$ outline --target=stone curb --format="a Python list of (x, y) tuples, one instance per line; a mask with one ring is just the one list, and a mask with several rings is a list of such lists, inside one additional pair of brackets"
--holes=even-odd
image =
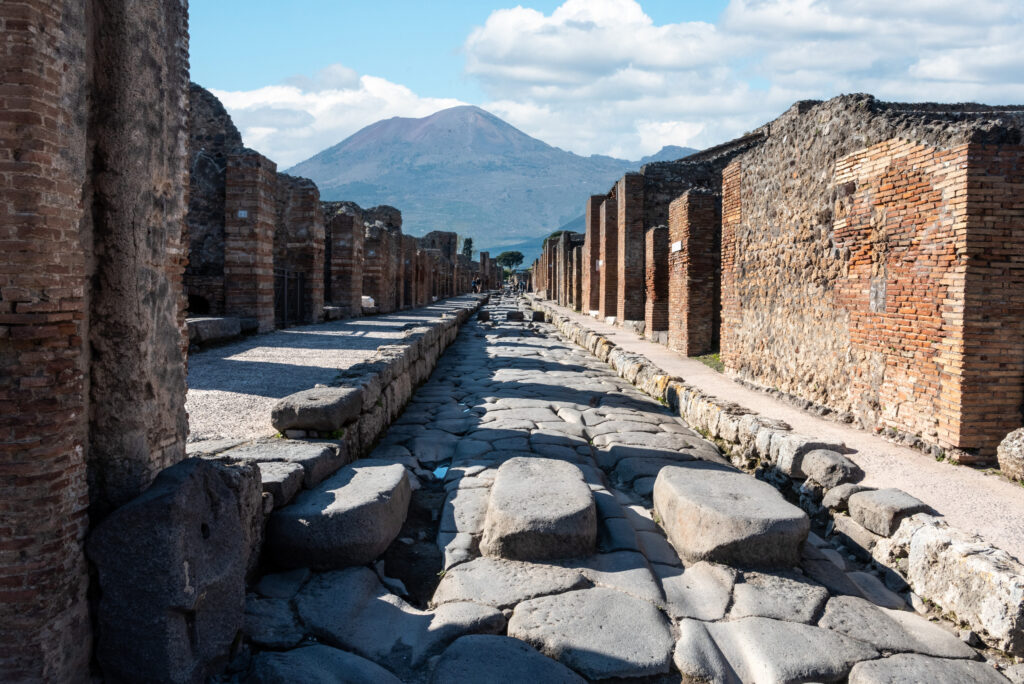
[[(713, 439), (725, 450), (733, 463), (799, 498), (799, 505), (813, 517), (826, 523), (830, 532), (837, 528), (856, 554), (874, 560), (886, 576), (886, 583), (897, 592), (909, 586), (917, 595), (932, 602), (956, 621), (967, 624), (991, 647), (1024, 657), (1024, 564), (979, 537), (964, 532), (927, 513), (901, 515), (892, 511), (894, 529), (889, 537), (877, 535), (862, 526), (859, 521), (821, 505), (827, 492), (851, 486), (849, 480), (828, 488), (806, 477), (800, 467), (800, 457), (816, 450), (846, 451), (845, 444), (831, 444), (792, 432), (787, 424), (709, 395), (660, 369), (644, 356), (624, 350), (600, 334), (560, 314), (554, 307), (533, 297), (526, 298), (534, 311), (542, 312), (564, 338), (590, 351), (632, 384), (678, 413), (689, 425)], [(833, 497), (845, 508), (849, 495)]]
[[(300, 416), (292, 421), (284, 436), (288, 438), (304, 439), (328, 438), (339, 439), (344, 443), (350, 458), (354, 460), (368, 454), (379, 437), (401, 413), (416, 387), (429, 377), (442, 353), (455, 339), (462, 325), (482, 306), (483, 300), (479, 299), (469, 305), (462, 307), (435, 320), (406, 330), (402, 343), (380, 346), (373, 356), (342, 371), (332, 385), (360, 390), (362, 396), (361, 409), (356, 416), (326, 432), (321, 429), (303, 429)], [(296, 393), (280, 400), (274, 409), (281, 405), (302, 393)]]

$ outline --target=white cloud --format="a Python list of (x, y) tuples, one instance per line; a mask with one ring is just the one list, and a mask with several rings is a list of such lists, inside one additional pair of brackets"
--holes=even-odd
[(423, 117), (445, 108), (466, 104), (456, 99), (422, 98), (406, 87), (374, 76), (361, 76), (341, 65), (331, 65), (311, 79), (296, 76), (286, 84), (265, 87), (250, 91), (213, 91), (229, 111), (246, 144), (272, 159), (283, 169), (303, 160), (339, 142), (364, 127), (381, 119), (396, 116)]

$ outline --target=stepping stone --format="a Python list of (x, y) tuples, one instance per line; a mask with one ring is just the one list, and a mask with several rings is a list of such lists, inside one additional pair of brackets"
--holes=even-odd
[(270, 461), (256, 463), (260, 471), (262, 486), (262, 491), (272, 495), (274, 508), (280, 508), (288, 504), (302, 488), (305, 475), (305, 470), (301, 464), (285, 462)]
[(455, 601), (470, 601), (499, 608), (510, 608), (524, 600), (586, 587), (590, 584), (583, 573), (575, 569), (500, 559), (481, 557), (459, 565), (445, 572), (432, 598), (433, 606)]
[(302, 621), (317, 638), (331, 645), (351, 651), (400, 673), (410, 672), (422, 666), (427, 658), (438, 653), (458, 637), (473, 633), (499, 633), (505, 628), (505, 618), (498, 609), (467, 602), (447, 603), (430, 612), (418, 610), (386, 590), (372, 570), (362, 567), (324, 573), (314, 577), (293, 600)]
[(508, 624), (508, 635), (525, 641), (588, 679), (594, 680), (615, 677), (638, 677), (668, 673), (673, 640), (668, 622), (659, 610), (649, 603), (611, 589), (593, 588), (529, 600), (517, 605)]
[(555, 684), (583, 684), (584, 680), (563, 665), (542, 655), (522, 641), (508, 637), (491, 635), (469, 635), (457, 639), (442, 655), (434, 671), (431, 681), (435, 684), (493, 684), (497, 682), (541, 682)]
[(706, 464), (693, 464), (667, 467), (661, 470), (654, 489), (655, 508), (676, 551), (689, 563), (705, 560), (747, 567), (792, 567), (799, 563), (801, 549), (810, 527), (808, 516), (800, 509), (788, 503), (775, 488), (749, 475)]
[(411, 491), (405, 468), (400, 465), (365, 459), (346, 467), (314, 489), (302, 492), (293, 504), (272, 513), (267, 526), (267, 545), (271, 555), (277, 563), (286, 568), (305, 567), (328, 569), (369, 563), (383, 553), (398, 534), (407, 514)]
[(284, 397), (277, 402), (271, 411), (271, 425), (280, 432), (290, 429), (330, 432), (340, 429), (360, 416), (364, 398), (364, 391), (357, 387), (323, 387), (306, 390)]
[(743, 576), (743, 581), (735, 585), (730, 620), (746, 617), (761, 617), (810, 624), (815, 621), (829, 597), (828, 590), (795, 573), (781, 572), (771, 574), (752, 572), (745, 572)]
[(851, 669), (848, 684), (915, 684), (926, 681), (930, 684), (960, 684), (967, 682), (978, 684), (1007, 684), (1008, 680), (987, 663), (964, 660), (951, 660), (935, 658), (916, 654), (898, 654), (887, 658), (858, 663)]
[(888, 652), (911, 652), (946, 658), (975, 658), (977, 653), (956, 636), (912, 612), (880, 608), (863, 599), (849, 596), (841, 596), (830, 599), (818, 626), (836, 631), (861, 640), (880, 650)]
[[(689, 676), (717, 682), (801, 682), (842, 680), (856, 662), (877, 657), (878, 652), (865, 643), (828, 630), (804, 624), (753, 617), (729, 622), (703, 623), (687, 620), (680, 625), (681, 638), (675, 652), (675, 662), (680, 671)], [(724, 669), (724, 663), (715, 660), (707, 639), (700, 635), (701, 628), (705, 630), (730, 670), (702, 673), (701, 669), (711, 662)]]
[(348, 461), (347, 454), (332, 443), (312, 442), (283, 439), (275, 439), (244, 446), (220, 453), (216, 460), (260, 463), (271, 462), (282, 462), (301, 465), (304, 471), (303, 486), (310, 490), (345, 465)]
[(737, 572), (729, 567), (705, 562), (700, 562), (685, 568), (656, 564), (652, 566), (661, 583), (666, 600), (666, 610), (673, 619), (692, 618), (707, 621), (719, 620), (725, 615), (736, 579)]
[(597, 527), (596, 509), (591, 491), (578, 467), (563, 461), (541, 458), (517, 457), (504, 462), (499, 468), (491, 491), (480, 548), (483, 555), (519, 560), (537, 560), (580, 557), (592, 554), (596, 545)]
[(292, 684), (299, 682), (306, 684), (402, 684), (400, 680), (388, 671), (372, 662), (354, 654), (324, 645), (317, 644), (285, 652), (262, 652), (254, 658), (247, 681), (256, 684)]
[(929, 507), (923, 502), (901, 490), (892, 488), (858, 492), (849, 497), (848, 504), (850, 515), (855, 521), (876, 534), (888, 537), (894, 533), (903, 519), (917, 513), (930, 511)]
[(251, 642), (261, 647), (281, 650), (294, 647), (303, 639), (304, 633), (297, 621), (288, 599), (275, 599), (261, 598), (251, 595), (246, 600), (243, 632)]

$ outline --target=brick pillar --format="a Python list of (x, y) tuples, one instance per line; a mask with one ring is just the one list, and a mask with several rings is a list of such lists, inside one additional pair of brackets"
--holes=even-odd
[(401, 280), (402, 308), (411, 308), (416, 306), (415, 285), (417, 274), (416, 253), (416, 238), (408, 235), (403, 235), (401, 241), (402, 248), (401, 255), (403, 270), (403, 275)]
[(571, 260), (572, 268), (572, 291), (570, 305), (574, 310), (581, 310), (584, 308), (583, 301), (583, 268), (587, 260), (584, 253), (584, 246), (576, 246), (572, 251), (572, 256)]
[(599, 316), (603, 319), (617, 316), (618, 280), (618, 218), (617, 201), (615, 197), (608, 197), (602, 202), (600, 210), (600, 220), (599, 311)]
[(342, 309), (347, 316), (359, 316), (362, 310), (361, 303), (363, 274), (365, 227), (361, 216), (342, 213), (333, 217), (328, 224), (326, 233), (331, 245), (330, 270), (330, 287), (328, 298), (331, 304)]
[(656, 333), (668, 330), (669, 304), (668, 260), (668, 239), (669, 229), (665, 226), (658, 226), (646, 231), (645, 258), (646, 299), (645, 306), (645, 335), (652, 338), (657, 337)]
[[(274, 266), (304, 275), (302, 294), (300, 322), (307, 323), (323, 320), (324, 284), (322, 278), (318, 277), (324, 270), (324, 250), (325, 232), (323, 211), (317, 186), (309, 179), (278, 174), (276, 194), (277, 214), (275, 228)], [(277, 321), (282, 326), (285, 321)]]
[(582, 274), (582, 294), (581, 308), (584, 312), (597, 311), (600, 307), (600, 296), (598, 264), (600, 257), (601, 204), (605, 199), (606, 195), (594, 195), (589, 198), (586, 208), (586, 230), (583, 251)]
[(618, 240), (617, 318), (619, 322), (644, 320), (645, 280), (644, 235), (643, 229), (644, 201), (643, 195), (644, 178), (639, 174), (630, 173), (625, 175), (617, 184)]
[(717, 348), (720, 323), (721, 262), (721, 199), (713, 194), (692, 189), (672, 202), (669, 209), (669, 325), (669, 347), (690, 357), (712, 352)]
[(229, 156), (226, 178), (225, 225), (225, 311), (229, 315), (256, 319), (260, 333), (274, 329), (274, 257), (273, 252), (276, 210), (275, 206), (276, 164), (253, 151)]
[(739, 345), (731, 333), (731, 328), (739, 326), (742, 313), (737, 290), (738, 286), (738, 275), (735, 271), (737, 242), (737, 234), (742, 222), (741, 188), (742, 178), (742, 163), (735, 160), (723, 170), (721, 238), (721, 312), (720, 335), (720, 358), (727, 371), (735, 372), (739, 364)]

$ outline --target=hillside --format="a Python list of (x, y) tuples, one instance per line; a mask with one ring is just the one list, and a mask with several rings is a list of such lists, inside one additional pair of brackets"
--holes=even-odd
[(522, 132), (497, 117), (477, 107), (465, 106), (444, 110), (423, 119), (395, 118), (375, 122), (338, 144), (287, 170), (291, 174), (308, 177), (317, 182), (324, 200), (352, 200), (366, 207), (386, 203), (402, 209), (404, 230), (417, 236), (433, 230), (450, 230), (474, 239), (475, 247), (494, 251), (534, 241), (577, 219), (588, 195), (608, 190), (620, 175), (650, 161), (683, 157), (694, 150), (671, 146), (639, 163), (603, 156), (582, 157), (549, 145)]

